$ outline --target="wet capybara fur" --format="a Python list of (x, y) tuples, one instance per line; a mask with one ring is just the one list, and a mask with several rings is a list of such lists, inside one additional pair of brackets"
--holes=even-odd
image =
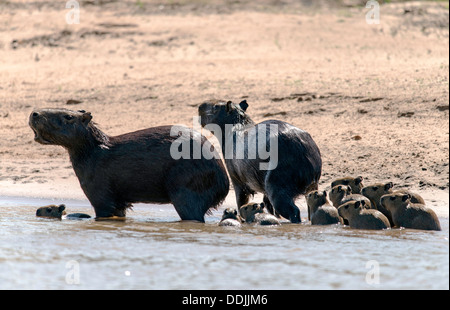
[(440, 231), (441, 229), (440, 223), (438, 218), (434, 211), (423, 204), (411, 202), (411, 195), (397, 190), (396, 192), (381, 196), (380, 202), (391, 214), (393, 222), (396, 227), (401, 227), (415, 229)]
[(224, 210), (222, 218), (220, 222), (219, 221), (219, 226), (241, 226), (242, 219), (241, 218), (238, 214), (237, 210), (234, 208), (228, 208)]
[(36, 216), (40, 217), (57, 218), (61, 219), (63, 216), (68, 219), (84, 219), (91, 218), (91, 216), (87, 214), (81, 213), (75, 213), (67, 214), (65, 210), (66, 210), (66, 208), (64, 204), (60, 204), (59, 206), (55, 205), (50, 205), (38, 208), (36, 212)]
[[(41, 144), (60, 145), (67, 149), (73, 168), (83, 190), (93, 207), (97, 218), (125, 217), (127, 208), (133, 203), (172, 203), (182, 220), (193, 220), (204, 222), (204, 216), (210, 209), (218, 206), (227, 196), (229, 189), (229, 183), (225, 168), (217, 155), (211, 159), (201, 158), (193, 159), (193, 149), (204, 147), (212, 151), (213, 147), (207, 139), (199, 133), (183, 126), (176, 126), (176, 134), (171, 135), (172, 126), (163, 126), (146, 129), (117, 136), (109, 136), (101, 131), (92, 121), (91, 114), (82, 110), (74, 111), (63, 109), (42, 109), (33, 111), (29, 118), (29, 124), (35, 134), (35, 140)], [(173, 159), (170, 153), (172, 142), (183, 138), (190, 143), (190, 158)]]
[(311, 225), (327, 225), (332, 224), (343, 223), (342, 219), (339, 215), (337, 209), (328, 202), (326, 190), (322, 192), (315, 190), (307, 194), (306, 199), (308, 210), (309, 215), (310, 213)]
[[(394, 224), (390, 211), (388, 210), (382, 205), (380, 200), (383, 195), (391, 194), (394, 192), (393, 187), (394, 185), (391, 181), (386, 183), (377, 183), (366, 186), (361, 190), (361, 193), (368, 198), (369, 198), (373, 205), (388, 218), (392, 227)], [(424, 200), (421, 196), (416, 193), (411, 192), (408, 190), (403, 189), (396, 191), (403, 194), (409, 194), (411, 202), (414, 203), (425, 204)]]
[(65, 216), (66, 219), (75, 219), (73, 220), (80, 219), (87, 219), (91, 218), (91, 216), (87, 214), (83, 213), (70, 213)]
[(242, 219), (247, 223), (255, 223), (261, 225), (280, 225), (280, 221), (272, 214), (264, 213), (264, 203), (259, 203), (261, 204), (251, 202), (242, 206), (239, 210)]
[(244, 205), (239, 208), (239, 212), (241, 217), (245, 222), (249, 223), (254, 221), (254, 215), (258, 213), (263, 213), (264, 211), (264, 205), (262, 202), (261, 204), (253, 202), (251, 202)]
[[(216, 100), (205, 102), (199, 106), (200, 124), (208, 129), (215, 126), (221, 129), (212, 131), (221, 144), (222, 150), (227, 168), (233, 184), (238, 208), (248, 203), (250, 195), (263, 192), (265, 205), (271, 214), (278, 214), (294, 223), (301, 223), (299, 208), (293, 203), (298, 196), (307, 193), (307, 189), (316, 188), (321, 175), (322, 164), (321, 155), (319, 149), (309, 133), (283, 121), (273, 120), (268, 120), (255, 124), (246, 113), (248, 105), (245, 100), (237, 104)], [(264, 152), (271, 154), (269, 159), (262, 156)], [(265, 149), (257, 147), (265, 143)], [(273, 142), (277, 148), (270, 149)], [(276, 163), (272, 155), (276, 156)]]
[(363, 177), (361, 176), (357, 176), (359, 177), (345, 177), (334, 180), (331, 184), (331, 188), (332, 188), (338, 185), (347, 185), (351, 187), (353, 195), (354, 194), (360, 194), (361, 190), (364, 186), (362, 182), (363, 181)]
[(377, 210), (371, 209), (366, 209), (364, 205), (366, 201), (350, 201), (345, 203), (338, 208), (338, 212), (340, 216), (348, 222), (351, 228), (360, 229), (378, 230), (390, 228), (391, 226), (387, 217)]
[(366, 202), (365, 207), (370, 208), (376, 209), (372, 205), (371, 201), (366, 197), (360, 194), (352, 194), (352, 190), (350, 186), (348, 185), (337, 185), (332, 188), (330, 192), (329, 197), (334, 207), (338, 208), (341, 205), (349, 201), (360, 201), (364, 200)]
[(66, 208), (64, 204), (60, 204), (62, 205), (51, 205), (45, 206), (38, 208), (36, 212), (36, 216), (40, 217), (57, 218), (61, 219), (63, 215), (67, 215), (65, 210)]

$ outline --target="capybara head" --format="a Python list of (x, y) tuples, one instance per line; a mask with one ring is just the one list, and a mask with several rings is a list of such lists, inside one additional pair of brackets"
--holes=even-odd
[(331, 184), (332, 188), (338, 185), (347, 185), (351, 187), (352, 191), (352, 193), (356, 194), (360, 194), (361, 193), (361, 189), (364, 187), (362, 182), (363, 180), (363, 176), (359, 176), (355, 178), (353, 177), (345, 177), (338, 179), (334, 180)]
[(411, 195), (406, 193), (398, 192), (394, 192), (394, 193), (383, 195), (380, 200), (381, 205), (389, 211), (391, 212), (391, 213), (399, 208), (403, 208), (407, 206), (410, 203)]
[(222, 216), (222, 220), (229, 219), (234, 219), (240, 221), (241, 221), (241, 219), (236, 209), (231, 207), (226, 209), (225, 209)]
[(199, 106), (198, 111), (200, 118), (201, 126), (203, 127), (209, 124), (216, 124), (220, 125), (229, 124), (246, 123), (250, 121), (249, 117), (247, 116), (245, 112), (248, 107), (246, 100), (244, 100), (238, 104), (235, 104), (230, 101), (226, 102), (219, 100), (211, 100), (203, 103)]
[(259, 213), (263, 213), (264, 205), (264, 203), (259, 204), (257, 203), (253, 203), (253, 202), (242, 206), (239, 210), (239, 212), (242, 218), (247, 222), (252, 222), (254, 219), (255, 214)]
[(328, 203), (327, 199), (327, 195), (326, 191), (321, 192), (316, 190), (311, 192), (306, 196), (306, 201), (309, 208), (310, 208), (310, 212), (314, 213), (317, 209), (318, 207)]
[(66, 205), (62, 204), (58, 206), (54, 205), (50, 205), (38, 208), (36, 212), (36, 216), (43, 217), (60, 218), (67, 213), (65, 211), (65, 206)]
[(92, 117), (90, 113), (83, 110), (74, 111), (66, 109), (40, 109), (32, 112), (29, 117), (29, 124), (35, 135), (34, 140), (42, 144), (60, 145), (67, 148), (72, 148), (84, 144), (88, 141), (100, 140), (103, 138), (98, 136), (100, 133), (91, 122)]
[(351, 187), (346, 185), (337, 185), (332, 188), (330, 192), (329, 197), (334, 207), (338, 208), (341, 202), (344, 197), (351, 194), (352, 192)]
[(339, 214), (343, 219), (347, 220), (358, 214), (364, 209), (366, 208), (366, 206), (365, 201), (350, 201), (346, 203), (345, 203), (338, 208), (338, 212)]
[(380, 198), (384, 195), (392, 193), (393, 182), (389, 182), (387, 183), (379, 183), (364, 187), (361, 191), (362, 194), (371, 200), (374, 205), (375, 206), (379, 206), (380, 202)]

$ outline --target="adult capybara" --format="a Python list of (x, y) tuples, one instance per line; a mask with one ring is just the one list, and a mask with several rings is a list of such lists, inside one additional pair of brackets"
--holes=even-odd
[[(84, 192), (94, 208), (97, 218), (125, 217), (127, 208), (133, 203), (143, 202), (148, 203), (172, 203), (182, 220), (193, 220), (204, 222), (204, 216), (210, 208), (215, 208), (224, 200), (229, 190), (229, 183), (225, 168), (220, 160), (215, 158), (207, 159), (202, 156), (193, 160), (192, 148), (205, 146), (210, 150), (214, 148), (203, 135), (186, 127), (176, 126), (175, 135), (172, 126), (163, 126), (146, 129), (117, 136), (109, 136), (101, 131), (92, 121), (91, 114), (82, 110), (74, 111), (63, 109), (42, 109), (33, 111), (29, 118), (29, 124), (35, 134), (34, 140), (42, 144), (60, 145), (67, 149), (76, 175)], [(192, 145), (189, 158), (174, 159), (171, 153), (171, 145), (182, 138)]]
[(263, 202), (271, 214), (277, 213), (294, 223), (301, 223), (300, 212), (294, 201), (300, 194), (306, 194), (307, 190), (316, 189), (321, 175), (322, 164), (321, 155), (319, 149), (309, 133), (283, 121), (269, 120), (256, 124), (251, 119), (246, 113), (248, 105), (245, 100), (237, 104), (215, 100), (210, 102), (205, 102), (199, 106), (199, 113), (201, 125), (214, 133), (220, 142), (226, 165), (235, 190), (238, 209), (249, 201), (249, 196), (259, 192), (264, 194)]

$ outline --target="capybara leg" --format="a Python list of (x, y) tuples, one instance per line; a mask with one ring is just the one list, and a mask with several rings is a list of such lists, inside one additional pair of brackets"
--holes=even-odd
[(234, 183), (233, 182), (234, 191), (235, 189), (236, 201), (238, 209), (249, 202), (249, 194), (240, 186)]
[(180, 188), (174, 192), (169, 194), (171, 201), (180, 217), (183, 220), (192, 220), (202, 222), (204, 222), (204, 215), (208, 207), (204, 205), (204, 198), (198, 193), (189, 190), (185, 188)]
[(299, 208), (294, 204), (292, 197), (282, 190), (273, 189), (272, 191), (268, 191), (267, 194), (270, 201), (273, 206), (274, 210), (278, 213), (283, 217), (289, 220), (293, 223), (300, 223), (301, 221)]
[(269, 213), (279, 218), (280, 216), (276, 211), (270, 201), (267, 195), (264, 195), (263, 200), (265, 207)]
[(294, 200), (295, 194), (295, 188), (293, 184), (289, 184), (288, 180), (293, 178), (290, 175), (285, 173), (285, 170), (274, 170), (268, 172), (266, 176), (265, 183), (265, 193), (269, 199), (275, 211), (283, 217), (289, 220), (293, 223), (300, 223), (301, 221), (299, 208), (295, 205)]
[(274, 207), (275, 209), (280, 215), (289, 220), (293, 223), (299, 223), (301, 222), (300, 211), (298, 207), (293, 203), (292, 199), (279, 199), (277, 196), (274, 201)]
[(201, 214), (201, 212), (198, 212), (198, 206), (185, 204), (186, 203), (182, 204), (174, 203), (174, 206), (177, 212), (182, 220), (196, 221), (204, 223), (205, 222), (204, 218), (204, 214)]
[(98, 219), (119, 218), (125, 218), (126, 214), (126, 206), (127, 205), (123, 206), (114, 201), (109, 199), (104, 199), (96, 198), (92, 199), (92, 197), (90, 200), (93, 207), (95, 211), (96, 217)]

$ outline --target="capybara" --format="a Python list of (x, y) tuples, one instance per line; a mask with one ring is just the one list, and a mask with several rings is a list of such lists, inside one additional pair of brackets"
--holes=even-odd
[(243, 205), (239, 210), (240, 214), (243, 220), (247, 223), (255, 223), (261, 225), (280, 225), (279, 221), (274, 215), (270, 214), (264, 213), (264, 203), (259, 204), (254, 202)]
[(337, 185), (332, 188), (330, 192), (329, 197), (334, 207), (338, 208), (341, 205), (349, 201), (361, 201), (363, 200), (367, 203), (365, 204), (366, 208), (376, 208), (374, 207), (373, 207), (370, 200), (366, 197), (360, 194), (352, 194), (352, 190), (350, 186), (348, 185)]
[(306, 199), (308, 210), (308, 212), (312, 215), (310, 216), (312, 225), (327, 225), (331, 224), (342, 223), (342, 219), (339, 215), (337, 209), (330, 204), (328, 200), (326, 191), (321, 192), (316, 190), (307, 194)]
[(91, 218), (91, 216), (87, 214), (83, 213), (70, 213), (65, 216), (66, 219), (71, 219), (75, 220), (80, 219), (87, 219)]
[(59, 204), (61, 205), (51, 205), (45, 206), (38, 208), (36, 212), (36, 216), (40, 217), (57, 218), (61, 219), (63, 215), (67, 215), (65, 210), (66, 208), (64, 204)]
[(277, 213), (293, 223), (301, 223), (300, 211), (294, 202), (299, 195), (306, 194), (308, 189), (316, 188), (321, 175), (322, 163), (320, 151), (310, 134), (305, 131), (285, 122), (276, 120), (268, 120), (255, 124), (246, 113), (248, 105), (245, 100), (237, 104), (217, 100), (202, 103), (199, 107), (200, 122), (202, 126), (213, 132), (221, 144), (223, 156), (235, 191), (238, 208), (248, 203), (250, 195), (260, 192), (264, 194), (263, 200), (267, 209), (273, 214)]
[(219, 226), (234, 226), (238, 227), (242, 225), (241, 224), (242, 220), (238, 214), (236, 209), (234, 208), (228, 208), (224, 210), (222, 218), (220, 222), (219, 221)]
[(398, 191), (391, 194), (383, 195), (380, 200), (380, 202), (391, 214), (395, 226), (400, 227), (425, 230), (433, 230), (440, 231), (441, 229), (440, 223), (438, 218), (434, 211), (423, 204), (415, 203), (411, 203), (411, 196), (412, 195)]
[(348, 221), (350, 227), (358, 229), (369, 229), (373, 230), (386, 229), (391, 227), (389, 221), (382, 213), (377, 210), (371, 209), (367, 209), (364, 207), (365, 201), (349, 201), (338, 208), (339, 215), (343, 218)]
[(91, 216), (87, 214), (81, 213), (75, 213), (67, 214), (66, 211), (66, 207), (63, 203), (59, 205), (50, 205), (38, 208), (36, 212), (36, 216), (41, 217), (57, 218), (61, 219), (63, 216), (68, 219), (84, 219), (91, 218)]
[[(198, 132), (183, 126), (165, 126), (155, 127), (115, 136), (109, 136), (101, 131), (92, 121), (92, 114), (83, 110), (75, 111), (64, 109), (40, 109), (32, 112), (29, 118), (29, 124), (35, 134), (34, 140), (42, 144), (59, 145), (67, 149), (73, 168), (83, 190), (95, 210), (97, 219), (102, 218), (125, 217), (127, 208), (133, 203), (172, 203), (182, 220), (193, 220), (204, 222), (204, 216), (210, 209), (218, 206), (225, 198), (229, 190), (229, 182), (225, 168), (220, 160), (215, 157), (207, 159), (202, 155), (196, 160), (193, 156), (193, 149), (204, 147), (210, 149), (214, 148), (207, 139)], [(182, 139), (192, 146), (188, 158), (173, 158), (171, 151), (172, 144)]]
[(338, 185), (347, 185), (351, 187), (353, 195), (354, 194), (359, 194), (361, 193), (361, 189), (364, 187), (362, 181), (363, 181), (363, 177), (361, 176), (357, 176), (359, 177), (345, 177), (334, 180), (331, 184), (331, 188), (332, 188)]
[[(388, 182), (386, 183), (377, 183), (364, 187), (361, 192), (365, 196), (370, 199), (373, 205), (388, 218), (392, 226), (395, 226), (391, 215), (389, 211), (381, 204), (380, 199), (383, 195), (390, 194), (394, 192), (393, 187), (394, 186), (392, 182)], [(399, 193), (405, 194), (409, 194), (411, 197), (411, 202), (416, 203), (425, 204), (424, 199), (419, 195), (403, 189), (404, 190), (398, 190)]]
[(264, 211), (264, 205), (262, 202), (261, 204), (253, 202), (251, 202), (244, 205), (239, 208), (239, 212), (241, 217), (245, 222), (249, 223), (254, 221), (254, 215), (258, 213), (263, 213)]

